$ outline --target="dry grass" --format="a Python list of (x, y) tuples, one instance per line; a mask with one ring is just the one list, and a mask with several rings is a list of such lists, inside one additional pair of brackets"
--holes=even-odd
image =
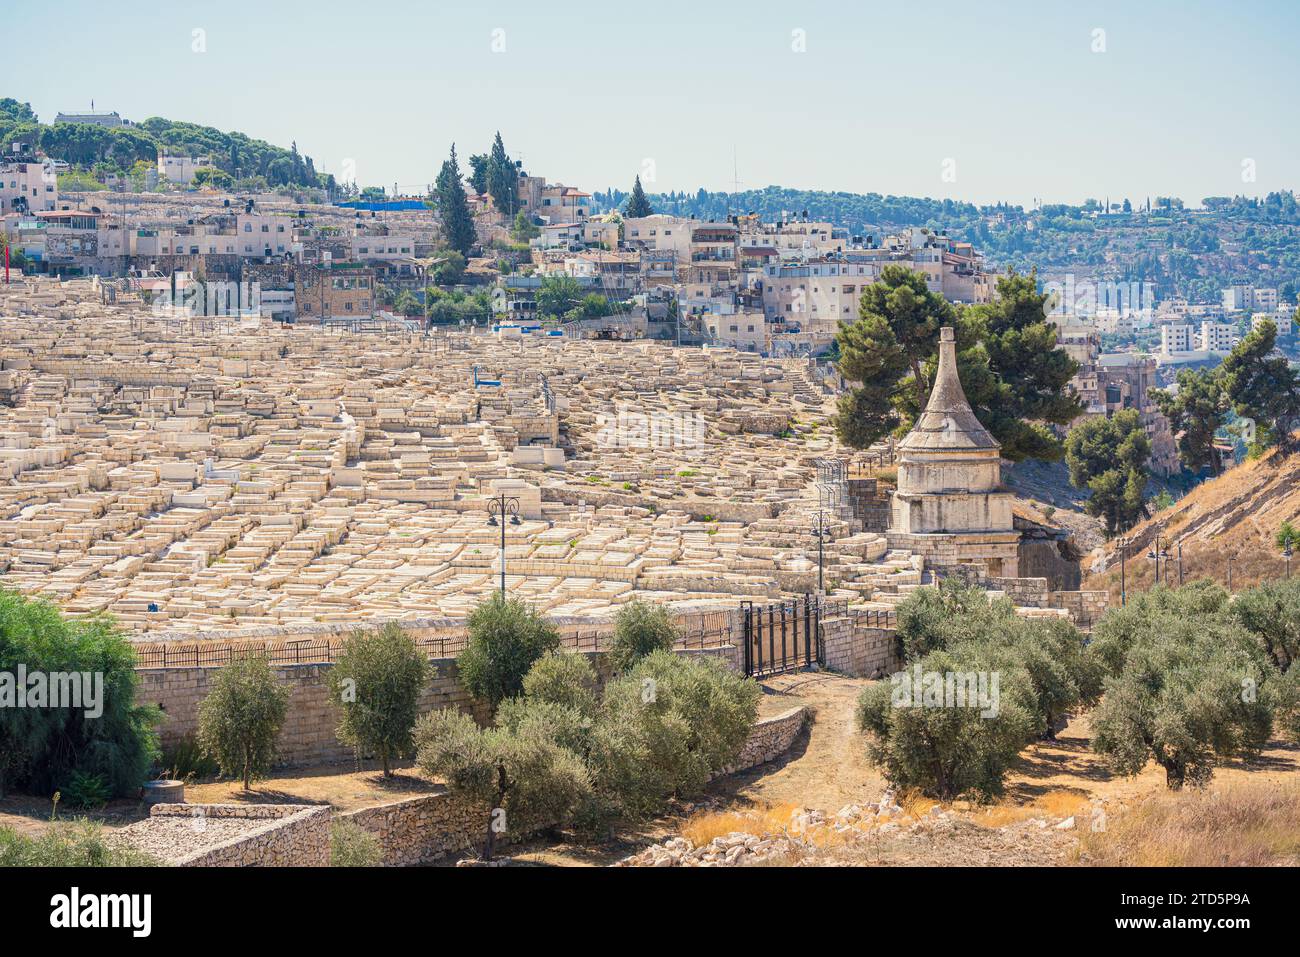
[(792, 818), (801, 808), (795, 804), (775, 804), (744, 811), (702, 812), (693, 815), (681, 829), (680, 833), (696, 847), (707, 846), (713, 839), (737, 832), (766, 836), (782, 833), (790, 829)]
[(1058, 789), (1048, 792), (1026, 804), (1016, 804), (1006, 803), (993, 805), (976, 811), (970, 816), (972, 820), (983, 827), (996, 828), (1032, 818), (1051, 819), (1062, 819), (1080, 815), (1090, 806), (1087, 797), (1071, 790)]
[(1143, 866), (1295, 866), (1300, 864), (1300, 782), (1238, 781), (1215, 783), (1207, 788), (1158, 793), (1147, 798), (1126, 813), (1111, 816), (1104, 831), (1090, 831), (1081, 835), (1081, 860), (1098, 865)]

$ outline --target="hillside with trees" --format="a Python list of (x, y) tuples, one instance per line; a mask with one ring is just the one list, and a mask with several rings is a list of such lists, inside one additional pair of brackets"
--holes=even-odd
[[(1300, 284), (1300, 206), (1293, 192), (1272, 192), (1262, 199), (1243, 197), (1204, 197), (1196, 209), (1175, 197), (1087, 199), (1082, 205), (1050, 204), (1031, 209), (1007, 203), (980, 205), (952, 200), (837, 191), (799, 190), (772, 186), (734, 193), (698, 191), (651, 194), (647, 199), (657, 213), (717, 221), (738, 214), (756, 213), (764, 222), (807, 216), (814, 221), (828, 221), (847, 230), (850, 236), (876, 239), (909, 227), (926, 227), (974, 244), (995, 268), (1045, 272), (1074, 271), (1078, 276), (1123, 282), (1151, 282), (1161, 296), (1184, 295), (1195, 301), (1217, 301), (1223, 286), (1237, 280), (1258, 283), (1267, 274), (1267, 285), (1280, 287), (1293, 303)], [(629, 191), (611, 188), (593, 195), (596, 210), (620, 209), (630, 198)]]
[(211, 156), (213, 167), (228, 174), (235, 182), (264, 185), (333, 188), (333, 175), (320, 176), (311, 157), (300, 153), (295, 142), (287, 150), (239, 132), (224, 132), (215, 128), (187, 122), (152, 117), (130, 127), (109, 128), (90, 124), (60, 123), (43, 125), (27, 103), (0, 97), (0, 144), (21, 137), (31, 137), (43, 152), (74, 167), (127, 173), (139, 162), (153, 164), (160, 149), (174, 153)]

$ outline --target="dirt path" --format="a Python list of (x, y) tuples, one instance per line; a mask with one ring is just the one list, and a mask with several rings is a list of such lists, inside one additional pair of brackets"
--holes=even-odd
[(869, 681), (825, 673), (807, 672), (776, 676), (763, 682), (764, 695), (759, 714), (766, 716), (784, 711), (801, 703), (813, 711), (813, 723), (784, 758), (716, 782), (710, 793), (739, 805), (791, 803), (832, 812), (850, 803), (876, 801), (887, 785), (883, 777), (867, 762), (865, 742), (853, 723), (857, 697)]

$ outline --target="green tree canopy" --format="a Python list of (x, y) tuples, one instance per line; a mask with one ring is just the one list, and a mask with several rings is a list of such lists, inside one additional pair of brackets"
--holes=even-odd
[(199, 707), (199, 740), (205, 751), (217, 761), (223, 775), (241, 778), (244, 790), (249, 790), (253, 780), (264, 776), (270, 769), (275, 753), (275, 745), (287, 713), (288, 690), (278, 682), (265, 655), (249, 655), (236, 659), (216, 672), (211, 681), (209, 692)]
[(1150, 453), (1150, 444), (1136, 410), (1126, 409), (1115, 413), (1111, 418), (1096, 417), (1085, 420), (1071, 430), (1066, 439), (1066, 456), (1071, 482), (1075, 487), (1092, 493), (1084, 507), (1089, 514), (1105, 519), (1108, 533), (1112, 535), (1147, 515), (1144, 491), (1147, 480), (1146, 466)]
[(1221, 470), (1221, 459), (1214, 446), (1216, 432), (1225, 424), (1228, 409), (1218, 370), (1195, 370), (1185, 369), (1177, 372), (1177, 392), (1158, 390), (1153, 393), (1161, 411), (1169, 421), (1171, 431), (1177, 436), (1180, 459), (1185, 469), (1194, 473), (1208, 467), (1216, 476)]
[(419, 696), (429, 680), (431, 670), (427, 657), (401, 627), (391, 622), (376, 630), (355, 632), (345, 640), (342, 653), (330, 673), (330, 682), (335, 701), (342, 711), (338, 732), (339, 739), (363, 752), (378, 754), (385, 778), (391, 776), (391, 759), (407, 757), (413, 752), (412, 729), (416, 721)]
[(1274, 443), (1288, 451), (1294, 447), (1292, 433), (1300, 424), (1300, 378), (1284, 356), (1275, 354), (1276, 328), (1270, 321), (1249, 332), (1225, 359), (1221, 367), (1223, 389), (1236, 414), (1254, 420), (1256, 428), (1256, 444), (1263, 447)]

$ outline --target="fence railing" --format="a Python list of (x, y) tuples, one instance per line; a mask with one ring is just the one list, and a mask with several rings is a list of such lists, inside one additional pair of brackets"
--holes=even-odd
[[(345, 637), (340, 635), (317, 638), (248, 640), (140, 642), (134, 645), (137, 669), (220, 667), (242, 657), (265, 655), (271, 665), (328, 664), (337, 661), (343, 650)], [(733, 639), (731, 613), (723, 611), (682, 616), (676, 621), (680, 635), (675, 647), (681, 651), (701, 651), (730, 645)], [(612, 625), (606, 624), (592, 629), (570, 628), (561, 630), (561, 646), (567, 649), (582, 652), (607, 651), (612, 637)], [(455, 658), (468, 645), (468, 634), (461, 632), (449, 635), (415, 638), (415, 645), (431, 659)]]

